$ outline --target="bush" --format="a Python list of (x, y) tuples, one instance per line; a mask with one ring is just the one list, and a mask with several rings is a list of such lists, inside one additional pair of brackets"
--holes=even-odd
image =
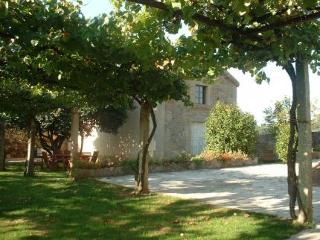
[(286, 97), (284, 99), (275, 103), (273, 107), (266, 108), (264, 112), (266, 116), (265, 117), (266, 125), (270, 132), (275, 138), (276, 142), (275, 144), (276, 152), (278, 156), (278, 160), (280, 160), (283, 162), (287, 162), (287, 154), (290, 132), (289, 113), (291, 105), (291, 99)]
[(189, 161), (192, 157), (192, 155), (190, 153), (183, 151), (182, 152), (178, 154), (175, 158), (176, 159), (172, 159), (173, 162), (184, 162)]
[(276, 152), (278, 156), (278, 159), (282, 161), (283, 162), (287, 162), (287, 157), (288, 147), (290, 132), (290, 128), (289, 124), (280, 124), (277, 126), (276, 135)]
[(256, 123), (253, 116), (248, 113), (243, 113), (237, 106), (217, 103), (211, 112), (205, 124), (206, 128), (205, 132), (206, 144), (206, 150), (209, 150), (220, 153), (235, 152), (241, 152), (249, 155), (253, 155), (255, 151), (256, 145), (257, 132)]
[(204, 161), (211, 161), (215, 160), (224, 161), (236, 160), (243, 161), (247, 161), (250, 159), (248, 155), (239, 151), (237, 152), (217, 152), (210, 150), (206, 150), (196, 157), (197, 159), (201, 159)]
[(202, 157), (198, 156), (193, 157), (191, 158), (191, 162), (193, 162), (195, 164), (196, 168), (200, 168), (203, 164), (204, 160), (205, 161)]

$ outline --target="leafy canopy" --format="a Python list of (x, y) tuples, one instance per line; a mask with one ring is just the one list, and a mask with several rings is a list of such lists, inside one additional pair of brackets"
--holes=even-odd
[(180, 62), (186, 72), (195, 73), (199, 75), (204, 74), (218, 75), (223, 71), (231, 67), (239, 68), (244, 71), (248, 71), (260, 81), (268, 79), (262, 69), (268, 61), (273, 61), (282, 66), (296, 59), (297, 55), (301, 55), (310, 62), (314, 72), (319, 64), (319, 23), (317, 19), (320, 15), (320, 1), (304, 1), (300, 0), (280, 1), (268, 0), (264, 1), (252, 0), (245, 1), (241, 0), (232, 0), (223, 1), (219, 0), (207, 1), (177, 0), (151, 1), (141, 0), (114, 0), (118, 4), (138, 3), (144, 5), (148, 12), (158, 17), (164, 26), (177, 26), (168, 28), (176, 31), (181, 27), (182, 19), (192, 33), (190, 37), (181, 36), (179, 45)]

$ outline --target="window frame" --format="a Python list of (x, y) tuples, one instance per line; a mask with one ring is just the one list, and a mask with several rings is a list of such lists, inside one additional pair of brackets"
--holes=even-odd
[(206, 96), (207, 86), (198, 84), (196, 84), (195, 87), (195, 102), (196, 104), (200, 104), (205, 105), (207, 101), (206, 100)]

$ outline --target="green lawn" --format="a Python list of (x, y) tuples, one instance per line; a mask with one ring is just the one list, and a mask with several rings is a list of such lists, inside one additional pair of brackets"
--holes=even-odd
[(260, 214), (249, 214), (239, 211), (222, 209), (189, 201), (158, 195), (138, 198), (130, 195), (131, 190), (91, 180), (78, 182), (73, 182), (62, 172), (55, 173), (47, 172), (38, 173), (36, 178), (24, 178), (18, 166), (11, 166), (8, 171), (0, 174), (0, 239), (89, 239), (122, 239), (216, 239), (220, 240), (227, 239), (261, 239), (268, 240), (285, 239), (301, 230), (301, 227), (292, 225), (287, 221)]

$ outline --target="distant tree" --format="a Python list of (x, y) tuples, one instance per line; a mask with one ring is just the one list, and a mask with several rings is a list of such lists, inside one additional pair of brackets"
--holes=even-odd
[[(264, 111), (265, 117), (266, 126), (268, 131), (275, 136), (276, 140), (276, 151), (280, 160), (284, 162), (287, 162), (288, 147), (290, 135), (290, 120), (291, 98), (285, 97), (284, 99), (275, 103), (274, 106), (266, 108)], [(316, 103), (312, 103), (312, 118), (311, 122), (312, 126), (312, 129), (316, 129), (318, 112)], [(294, 137), (297, 138), (297, 135)]]
[(276, 141), (276, 150), (279, 160), (284, 161), (282, 162), (287, 162), (288, 148), (289, 141), (290, 135), (290, 116), (289, 116), (291, 105), (291, 99), (287, 97), (282, 100), (275, 103), (273, 107), (270, 107), (264, 110), (266, 124), (269, 131), (275, 137)]
[(13, 82), (12, 79), (6, 81), (2, 81), (0, 88), (0, 93), (3, 98), (0, 104), (1, 112), (5, 114), (11, 126), (17, 126), (21, 128), (27, 129), (29, 138), (28, 143), (28, 150), (27, 163), (25, 171), (25, 175), (32, 176), (34, 175), (33, 169), (34, 165), (33, 163), (36, 134), (36, 121), (35, 117), (39, 114), (46, 112), (53, 108), (56, 108), (59, 103), (56, 92), (48, 90), (38, 85), (32, 87), (27, 81), (15, 79)]
[(64, 142), (70, 135), (71, 122), (71, 118), (70, 109), (61, 108), (57, 108), (47, 113), (43, 113), (35, 116), (36, 127), (38, 136), (39, 136), (39, 140), (43, 149), (45, 149), (47, 153), (51, 156), (58, 152)]
[[(46, 150), (49, 155), (53, 155), (59, 151), (64, 141), (70, 137), (71, 125), (71, 110), (68, 108), (57, 108), (49, 112), (38, 114), (35, 118), (37, 128), (37, 132), (42, 148)], [(79, 129), (79, 133), (81, 138), (80, 147), (80, 153), (82, 153), (84, 137), (89, 137), (95, 128), (98, 128), (105, 132), (116, 133), (118, 128), (122, 126), (127, 116), (126, 109), (115, 109), (111, 107), (101, 108), (88, 107), (79, 109), (80, 120)]]
[(312, 109), (311, 107), (312, 111), (311, 113), (312, 115), (312, 121), (311, 119), (312, 130), (316, 132), (319, 131), (320, 131), (320, 106), (318, 101), (316, 101), (312, 103)]

